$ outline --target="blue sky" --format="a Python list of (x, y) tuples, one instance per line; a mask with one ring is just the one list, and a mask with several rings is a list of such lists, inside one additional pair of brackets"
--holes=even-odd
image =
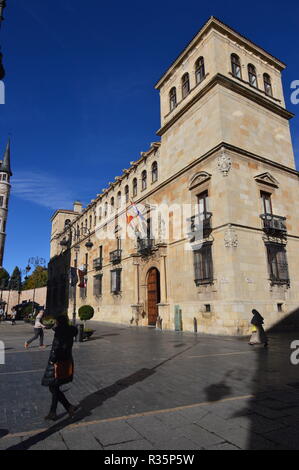
[[(137, 159), (141, 151), (147, 150), (151, 142), (159, 140), (155, 133), (159, 127), (159, 96), (153, 85), (210, 16), (214, 15), (280, 59), (288, 65), (283, 77), (287, 109), (298, 114), (299, 107), (290, 103), (290, 82), (299, 80), (298, 59), (299, 43), (298, 26), (299, 4), (294, 1), (279, 2), (254, 0), (243, 10), (239, 1), (224, 1), (202, 2), (190, 0), (185, 4), (176, 0), (143, 2), (130, 0), (109, 2), (69, 0), (8, 0), (3, 27), (0, 36), (6, 70), (6, 105), (0, 105), (0, 152), (4, 151), (7, 137), (11, 133), (12, 145), (13, 188), (10, 205), (4, 266), (11, 272), (16, 264), (23, 269), (30, 257), (37, 256), (49, 259), (50, 218), (56, 208), (71, 208), (72, 201), (78, 199), (86, 204), (133, 160)], [(297, 160), (299, 156), (298, 116), (290, 123)]]

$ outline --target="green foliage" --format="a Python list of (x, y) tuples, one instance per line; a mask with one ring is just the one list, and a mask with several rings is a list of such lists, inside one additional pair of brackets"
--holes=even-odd
[(8, 272), (3, 268), (0, 268), (0, 289), (4, 289), (8, 288), (9, 281), (10, 277)]
[(43, 287), (47, 286), (48, 277), (48, 273), (47, 269), (41, 266), (37, 266), (35, 270), (33, 272), (24, 283), (23, 286), (23, 290), (25, 290)]
[(21, 272), (19, 268), (17, 267), (16, 266), (11, 276), (9, 284), (9, 288), (12, 290), (19, 291), (21, 290)]
[(88, 305), (85, 305), (80, 307), (78, 313), (81, 321), (85, 321), (89, 320), (93, 317), (94, 313), (94, 308)]
[(30, 315), (31, 314), (33, 310), (33, 306), (32, 303), (29, 303), (21, 309), (21, 315), (26, 316)]

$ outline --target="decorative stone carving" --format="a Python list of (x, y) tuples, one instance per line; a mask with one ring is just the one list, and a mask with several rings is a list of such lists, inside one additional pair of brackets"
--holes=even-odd
[(207, 181), (211, 179), (211, 174), (208, 173), (204, 171), (201, 171), (193, 176), (190, 182), (189, 186), (189, 190), (190, 190)]
[(232, 163), (231, 160), (230, 156), (226, 154), (224, 149), (223, 149), (221, 154), (218, 158), (218, 166), (219, 170), (223, 173), (223, 176), (227, 176), (229, 171), (230, 171)]
[(229, 224), (228, 228), (225, 233), (224, 238), (225, 247), (229, 248), (238, 246), (238, 237), (236, 231), (232, 228), (233, 227)]
[(265, 172), (265, 173), (255, 176), (254, 178), (257, 183), (264, 184), (269, 186), (273, 188), (278, 188), (278, 182), (269, 172)]
[(265, 243), (268, 242), (280, 244), (284, 246), (288, 245), (287, 244), (287, 240), (286, 238), (282, 236), (283, 237), (277, 237), (265, 235), (261, 237)]

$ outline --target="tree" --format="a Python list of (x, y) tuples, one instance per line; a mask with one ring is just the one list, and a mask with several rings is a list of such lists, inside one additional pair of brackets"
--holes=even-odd
[(0, 289), (6, 289), (8, 286), (10, 277), (8, 272), (3, 268), (0, 268)]
[(23, 286), (23, 290), (33, 289), (47, 286), (48, 277), (48, 273), (47, 268), (45, 268), (41, 266), (37, 266), (35, 270), (33, 272), (27, 279), (24, 283)]
[(17, 267), (15, 267), (10, 279), (9, 286), (10, 290), (19, 291), (21, 290), (21, 272), (19, 268)]
[(79, 308), (78, 313), (81, 321), (85, 321), (84, 322), (86, 326), (86, 321), (91, 319), (92, 318), (94, 314), (94, 308), (88, 305), (84, 305)]

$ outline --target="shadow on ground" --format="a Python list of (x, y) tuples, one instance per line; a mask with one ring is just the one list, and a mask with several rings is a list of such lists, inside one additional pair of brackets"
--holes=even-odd
[(48, 438), (52, 435), (62, 430), (71, 424), (77, 423), (92, 415), (92, 411), (101, 406), (108, 399), (115, 396), (122, 391), (135, 384), (141, 382), (154, 374), (158, 368), (194, 347), (195, 346), (191, 346), (161, 362), (152, 368), (149, 369), (143, 368), (132, 374), (117, 381), (113, 384), (105, 388), (99, 390), (85, 397), (80, 403), (80, 409), (72, 419), (68, 417), (50, 427), (46, 430), (24, 440), (20, 443), (7, 448), (6, 450), (27, 450), (36, 444)]

